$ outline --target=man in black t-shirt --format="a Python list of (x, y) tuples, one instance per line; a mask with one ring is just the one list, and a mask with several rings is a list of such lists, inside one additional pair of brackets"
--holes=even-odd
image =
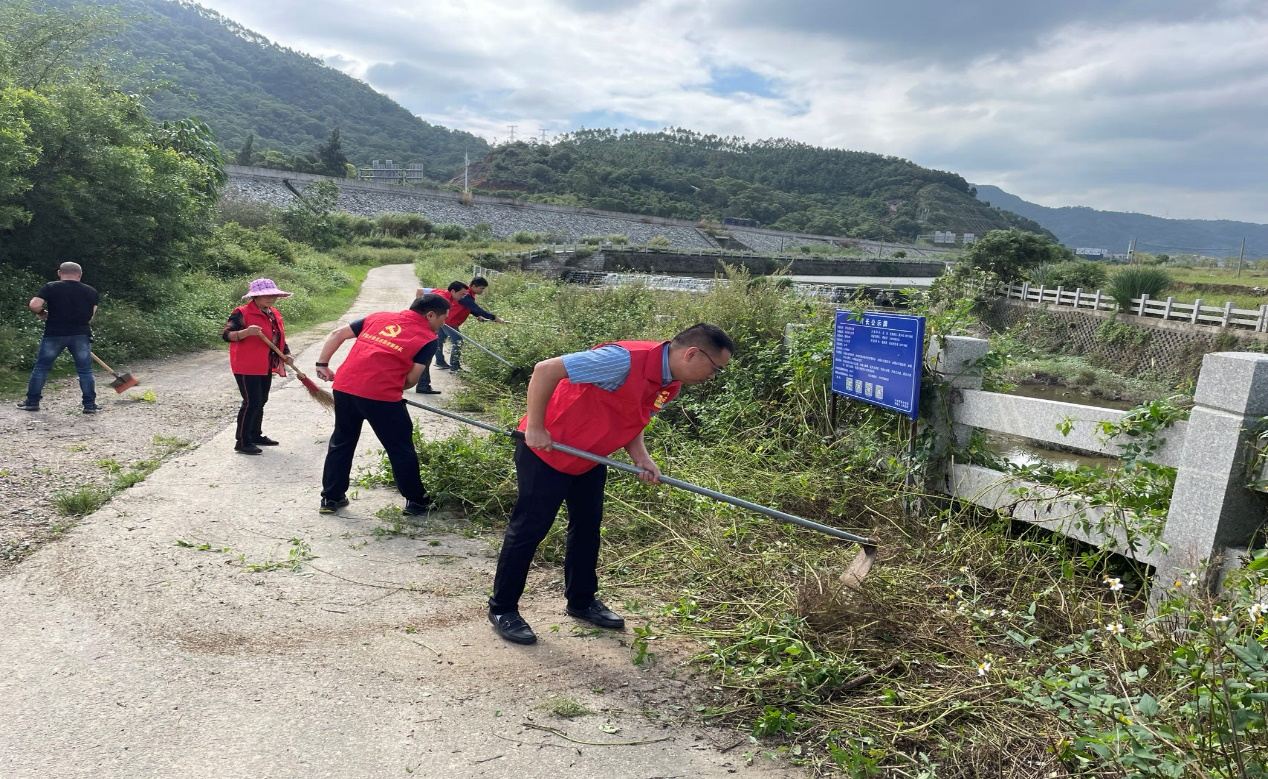
[(36, 316), (45, 322), (45, 329), (27, 391), (26, 399), (17, 408), (29, 411), (39, 411), (43, 387), (53, 363), (63, 350), (69, 350), (74, 360), (80, 383), (84, 414), (97, 413), (95, 385), (92, 369), (90, 323), (96, 312), (99, 299), (98, 292), (92, 287), (81, 283), (82, 267), (75, 262), (63, 262), (58, 269), (58, 281), (45, 284), (29, 302), (29, 307)]

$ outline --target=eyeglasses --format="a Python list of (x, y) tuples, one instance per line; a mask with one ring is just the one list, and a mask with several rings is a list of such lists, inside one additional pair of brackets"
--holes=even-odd
[(709, 361), (712, 365), (714, 369), (714, 373), (719, 373), (723, 371), (723, 366), (718, 365), (708, 353), (698, 347), (697, 348), (699, 353), (704, 355)]

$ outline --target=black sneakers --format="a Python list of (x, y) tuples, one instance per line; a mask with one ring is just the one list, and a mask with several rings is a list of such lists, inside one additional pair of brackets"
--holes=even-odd
[(322, 498), (320, 503), (319, 514), (334, 514), (340, 509), (349, 505), (349, 500), (345, 497), (340, 499)]
[(40, 410), (40, 405), (38, 401), (33, 403), (28, 400), (24, 400), (16, 405), (16, 407), (21, 410), (35, 412)]
[(416, 389), (415, 392), (419, 394), (441, 394), (441, 391), (432, 389), (430, 386), (419, 385)]
[(275, 446), (279, 445), (279, 442), (268, 437), (262, 435), (253, 439), (252, 443), (258, 446)]
[(577, 619), (583, 620), (600, 627), (618, 630), (624, 629), (625, 623), (623, 618), (610, 610), (600, 601), (596, 599), (589, 606), (582, 608), (576, 608), (570, 605), (566, 609), (567, 613)]
[(83, 414), (95, 414), (103, 408), (95, 404), (87, 405), (83, 406)]
[(537, 637), (531, 628), (516, 610), (502, 614), (494, 614), (491, 610), (488, 614), (488, 618), (502, 638), (513, 643), (528, 645), (537, 642)]
[(432, 499), (428, 499), (422, 503), (407, 500), (405, 507), (402, 510), (402, 514), (406, 516), (423, 516), (436, 508), (436, 504)]
[(445, 369), (451, 368), (450, 367), (449, 363), (441, 357), (437, 356), (435, 360), (435, 365), (440, 368)]
[(260, 447), (248, 442), (247, 444), (239, 444), (235, 445), (235, 451), (242, 454), (251, 455), (260, 455), (263, 451)]

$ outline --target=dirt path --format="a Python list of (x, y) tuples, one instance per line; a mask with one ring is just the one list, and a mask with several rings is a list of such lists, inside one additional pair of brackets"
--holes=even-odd
[[(544, 638), (533, 648), (510, 645), (493, 636), (483, 608), (495, 552), (488, 540), (434, 530), (415, 538), (381, 534), (375, 511), (401, 503), (394, 491), (366, 490), (338, 517), (317, 514), (319, 473), (332, 421), (292, 379), (276, 385), (265, 415), (265, 432), (283, 443), (258, 457), (234, 455), (231, 420), (237, 400), (224, 353), (213, 353), (131, 367), (158, 399), (153, 403), (109, 397), (97, 418), (77, 415), (77, 387), (50, 391), (38, 416), (7, 407), (2, 413), (4, 496), (11, 506), (0, 522), (8, 546), (49, 535), (48, 492), (98, 478), (94, 461), (112, 458), (123, 464), (155, 455), (154, 435), (186, 439), (193, 444), (54, 542), (35, 548), (0, 581), (0, 773), (5, 777), (556, 777), (643, 777), (802, 776), (800, 771), (766, 763), (746, 767), (744, 734), (676, 724), (690, 711), (690, 689), (665, 661), (653, 671), (633, 666), (619, 634), (592, 635), (563, 614), (558, 569), (535, 569), (523, 612)], [(417, 284), (408, 265), (373, 270), (348, 317), (402, 307)], [(596, 712), (565, 720), (547, 710), (560, 699)], [(457, 423), (428, 417), (427, 435), (446, 437)], [(311, 366), (322, 333), (312, 333), (297, 361)], [(363, 442), (365, 463), (377, 443), (367, 429)], [(433, 382), (450, 390), (448, 373)]]

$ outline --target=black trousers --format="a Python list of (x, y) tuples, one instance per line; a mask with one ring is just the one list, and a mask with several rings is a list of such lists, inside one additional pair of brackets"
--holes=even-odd
[(414, 503), (427, 503), (428, 496), (420, 478), (420, 467), (412, 436), (413, 423), (402, 401), (382, 401), (369, 399), (335, 390), (333, 394), (335, 401), (335, 427), (329, 441), (323, 472), (321, 497), (336, 500), (346, 497), (355, 453), (364, 422), (368, 422), (386, 452), (392, 467), (395, 483), (401, 495)]
[(243, 399), (237, 416), (236, 441), (238, 446), (246, 446), (263, 435), (261, 429), (264, 407), (268, 400), (271, 385), (272, 373), (264, 375), (256, 375), (234, 374), (241, 395)]
[(564, 566), (566, 599), (569, 605), (579, 608), (589, 607), (598, 589), (597, 567), (607, 466), (599, 465), (580, 475), (565, 474), (548, 465), (521, 440), (516, 446), (515, 459), (519, 493), (499, 555), (489, 607), (492, 612), (499, 614), (517, 610), (534, 554), (551, 527), (561, 506), (567, 504), (569, 519)]

